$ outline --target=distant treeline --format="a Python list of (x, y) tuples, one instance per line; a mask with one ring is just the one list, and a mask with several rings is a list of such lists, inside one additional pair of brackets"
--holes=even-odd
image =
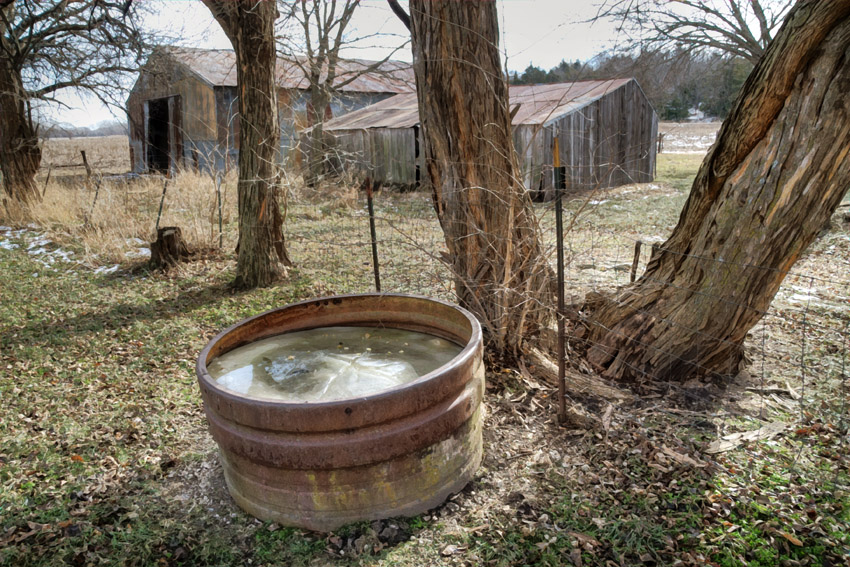
[(677, 52), (664, 52), (644, 53), (637, 55), (605, 54), (585, 63), (564, 61), (547, 71), (530, 64), (522, 73), (511, 72), (511, 84), (533, 84), (630, 77), (636, 78), (658, 113), (661, 119), (677, 121), (688, 118), (690, 109), (697, 109), (707, 117), (722, 119), (727, 115), (736, 96), (752, 68), (751, 64), (744, 59), (710, 54), (696, 55), (684, 50)]
[(41, 124), (40, 133), (43, 138), (51, 138), (95, 137), (115, 135), (127, 135), (128, 132), (126, 123), (116, 120), (114, 121), (102, 122), (92, 127), (80, 127), (67, 124)]

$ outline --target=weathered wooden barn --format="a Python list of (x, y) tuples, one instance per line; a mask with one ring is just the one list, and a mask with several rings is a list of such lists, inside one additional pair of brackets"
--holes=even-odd
[[(190, 167), (223, 169), (237, 162), (239, 139), (236, 60), (234, 51), (168, 47), (156, 49), (143, 67), (127, 101), (129, 123), (131, 168), (134, 172), (157, 171), (169, 172), (179, 167)], [(393, 61), (384, 62), (377, 70), (364, 72), (375, 62), (359, 60), (341, 60), (338, 65), (337, 82), (341, 83), (356, 75), (354, 79), (340, 88), (325, 112), (327, 117), (339, 116), (400, 93), (411, 93), (414, 89), (413, 75), (409, 64)], [(309, 82), (298, 62), (279, 59), (277, 65), (278, 102), (281, 127), (281, 148), (283, 157), (295, 145), (299, 129), (308, 126)]]
[[(523, 181), (528, 189), (542, 196), (552, 197), (553, 179), (552, 173), (554, 140), (558, 139), (561, 165), (566, 166), (568, 189), (579, 190), (651, 181), (655, 174), (657, 115), (635, 79), (608, 80), (509, 87), (514, 142), (519, 158)], [(324, 123), (323, 129), (331, 136), (337, 168), (363, 171), (376, 180), (388, 185), (413, 186), (420, 184), (424, 169), (416, 94), (401, 94)]]

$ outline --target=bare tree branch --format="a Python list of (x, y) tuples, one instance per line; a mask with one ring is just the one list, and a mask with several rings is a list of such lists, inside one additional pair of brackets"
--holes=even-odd
[(409, 31), (411, 28), (411, 24), (410, 17), (403, 9), (399, 4), (397, 0), (387, 0), (389, 5), (391, 9), (394, 13), (402, 22)]
[(41, 160), (37, 120), (33, 110), (35, 101), (56, 104), (55, 93), (63, 89), (74, 88), (89, 91), (104, 100), (119, 91), (123, 76), (137, 69), (150, 44), (147, 35), (137, 28), (137, 5), (125, 0), (0, 0), (0, 134), (0, 169), (3, 173), (6, 196), (25, 205), (40, 199), (40, 194), (34, 186), (34, 177)]
[(605, 0), (595, 19), (609, 18), (619, 22), (620, 28), (638, 39), (638, 43), (642, 49), (684, 49), (694, 51), (710, 50), (746, 59), (754, 64), (761, 58), (767, 45), (793, 3), (791, 0), (679, 0), (672, 2), (661, 0)]
[(310, 174), (307, 181), (312, 184), (322, 173), (326, 156), (322, 124), (326, 116), (326, 110), (337, 95), (342, 89), (366, 74), (381, 73), (393, 79), (392, 75), (397, 69), (383, 67), (401, 46), (397, 47), (379, 61), (364, 63), (342, 60), (339, 53), (342, 49), (364, 38), (347, 36), (353, 16), (360, 5), (360, 0), (279, 0), (280, 11), (286, 15), (281, 25), (297, 28), (297, 35), (281, 34), (292, 43), (281, 43), (281, 58), (292, 63), (304, 73), (309, 88), (308, 120), (313, 126), (309, 152), (310, 160)]

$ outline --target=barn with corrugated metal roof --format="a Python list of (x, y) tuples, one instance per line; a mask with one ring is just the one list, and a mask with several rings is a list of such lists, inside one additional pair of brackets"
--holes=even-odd
[[(637, 82), (631, 78), (541, 85), (511, 86), (509, 90), (514, 142), (518, 154), (523, 182), (529, 190), (540, 196), (552, 197), (554, 142), (557, 138), (561, 166), (566, 166), (568, 189), (584, 190), (652, 181), (655, 175), (657, 115)], [(332, 136), (337, 170), (358, 170), (387, 185), (415, 186), (424, 181), (424, 160), (416, 94), (401, 94), (324, 123), (323, 130)]]
[[(168, 172), (180, 167), (187, 167), (224, 169), (236, 163), (238, 155), (239, 131), (236, 58), (233, 50), (213, 50), (172, 47), (163, 47), (155, 50), (141, 71), (127, 101), (129, 122), (131, 166), (134, 172), (157, 171)], [(325, 112), (327, 118), (339, 116), (395, 95), (414, 91), (413, 73), (408, 63), (387, 60), (376, 67), (376, 62), (361, 60), (340, 60), (337, 66), (336, 83), (341, 84)], [(278, 59), (276, 69), (282, 156), (296, 144), (298, 130), (308, 126), (309, 82), (305, 75), (303, 61)]]

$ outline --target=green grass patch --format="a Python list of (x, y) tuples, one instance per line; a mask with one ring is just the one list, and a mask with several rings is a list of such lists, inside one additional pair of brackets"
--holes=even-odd
[(656, 182), (668, 184), (678, 191), (688, 192), (691, 188), (693, 181), (700, 166), (705, 156), (699, 153), (689, 154), (684, 154), (662, 153), (657, 156), (656, 171)]

